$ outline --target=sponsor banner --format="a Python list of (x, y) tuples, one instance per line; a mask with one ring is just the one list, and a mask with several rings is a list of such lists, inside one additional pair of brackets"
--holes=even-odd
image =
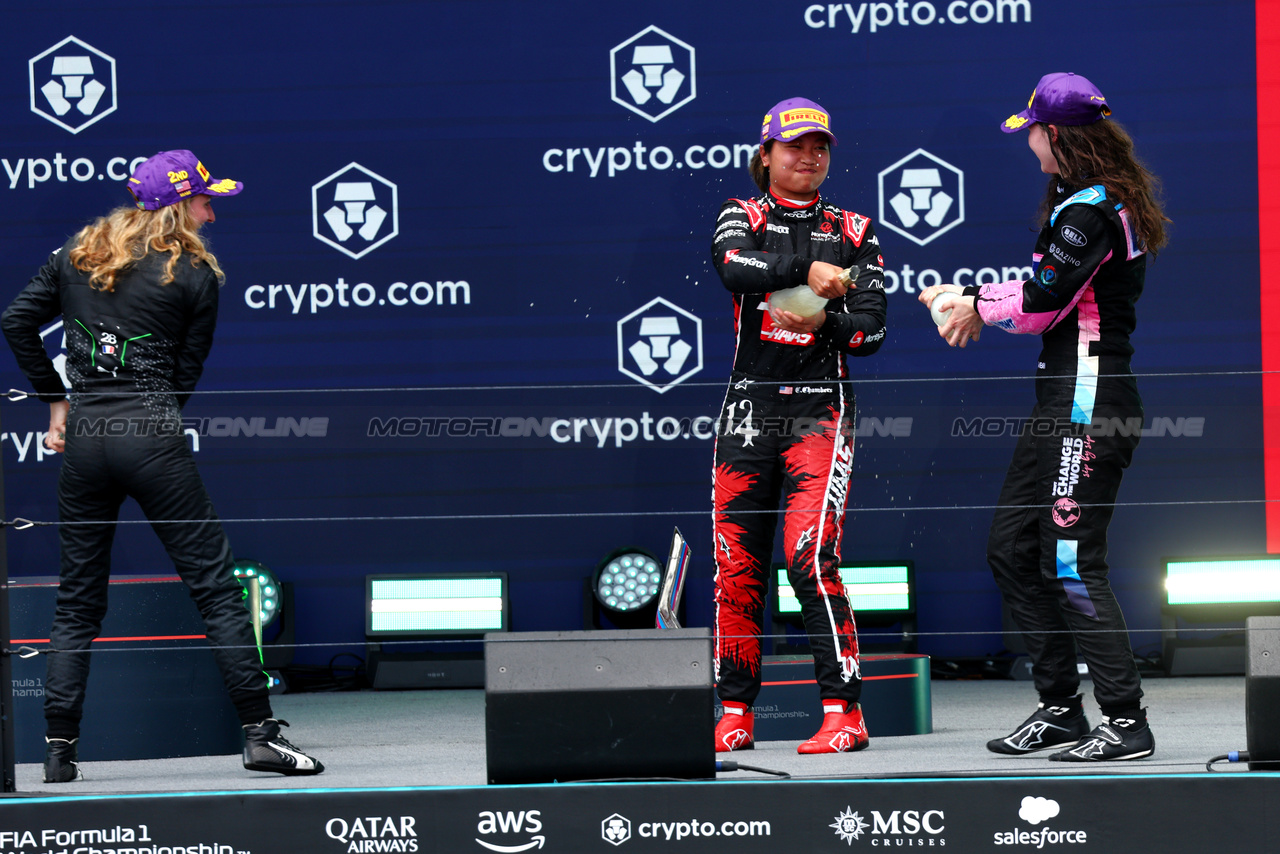
[[(859, 526), (859, 548), (945, 566), (956, 553), (982, 555), (989, 511), (968, 513), (944, 547), (913, 532), (911, 507), (989, 504), (1015, 436), (1056, 427), (1027, 423), (1039, 340), (991, 329), (965, 351), (946, 349), (916, 296), (929, 285), (1028, 282), (1052, 290), (1095, 248), (1065, 229), (1033, 270), (1034, 212), (1046, 184), (1024, 135), (1000, 134), (998, 123), (1024, 106), (1045, 68), (1032, 50), (1087, 22), (1091, 32), (1127, 34), (1123, 63), (1107, 56), (1076, 70), (1097, 82), (1164, 187), (1174, 240), (1150, 268), (1133, 341), (1146, 413), (1140, 423), (1090, 422), (1087, 430), (1142, 435), (1121, 499), (1186, 501), (1186, 510), (1138, 507), (1108, 545), (1113, 580), (1148, 587), (1173, 525), (1198, 542), (1257, 540), (1263, 523), (1256, 513), (1226, 517), (1198, 502), (1263, 501), (1264, 429), (1256, 370), (1278, 348), (1260, 345), (1258, 266), (1258, 159), (1252, 136), (1261, 98), (1254, 55), (1255, 6), (1196, 2), (1163, 8), (1157, 21), (1142, 4), (1091, 0), (1070, 8), (1037, 0), (895, 0), (775, 5), (755, 0), (719, 11), (676, 0), (604, 8), (587, 19), (570, 3), (503, 4), (486, 17), (467, 4), (314, 5), (304, 10), (272, 0), (208, 12), (174, 5), (143, 60), (136, 30), (108, 9), (82, 8), (72, 21), (30, 1), (6, 8), (12, 71), (0, 83), (0, 264), (9, 300), (70, 233), (129, 198), (123, 185), (132, 168), (159, 148), (189, 147), (218, 175), (245, 183), (203, 230), (228, 277), (220, 293), (219, 326), (199, 387), (241, 396), (194, 396), (181, 426), (223, 517), (325, 517), (379, 511), (447, 514), (465, 491), (468, 511), (495, 515), (542, 502), (560, 512), (637, 511), (586, 539), (575, 521), (508, 521), (479, 543), (430, 533), (439, 560), (506, 565), (505, 542), (560, 542), (553, 582), (573, 591), (612, 539), (664, 543), (670, 520), (642, 515), (656, 508), (710, 509), (704, 480), (734, 350), (733, 302), (712, 268), (710, 245), (721, 203), (758, 193), (747, 172), (765, 110), (781, 96), (805, 96), (823, 104), (838, 140), (823, 196), (851, 213), (825, 240), (873, 241), (890, 305), (883, 347), (849, 366), (858, 406), (849, 502), (903, 522)], [(10, 469), (8, 497), (28, 518), (54, 518), (57, 458), (41, 449), (48, 407), (24, 400), (3, 411), (0, 458)], [(261, 536), (282, 554), (320, 553), (337, 587), (359, 588), (369, 560), (384, 561), (421, 543), (379, 541), (354, 550), (351, 529), (297, 524)], [(965, 639), (1000, 629), (990, 608), (951, 608), (956, 581), (921, 578), (920, 621), (958, 633), (939, 641), (938, 654), (983, 655)], [(1172, 124), (1151, 79), (1168, 91), (1213, 91), (1217, 111), (1247, 121), (1188, 140)], [(322, 61), (250, 36), (201, 56), (198, 74), (155, 73), (189, 66), (191, 47), (173, 33), (259, 33), (264, 14)], [(541, 630), (580, 623), (575, 607), (515, 583), (512, 604)], [(757, 61), (776, 40), (781, 56), (835, 56), (817, 87), (806, 63)], [(710, 530), (689, 530), (694, 577), (712, 577)], [(1212, 245), (1215, 279), (1245, 286), (1219, 288), (1206, 304), (1195, 253)], [(10, 540), (12, 567), (47, 565), (44, 547), (17, 535)], [(1137, 595), (1123, 604), (1133, 626), (1158, 625), (1157, 606)], [(310, 602), (317, 626), (344, 624), (340, 596)], [(140, 572), (150, 558), (121, 548), (115, 570)], [(28, 385), (0, 347), (3, 389)], [(989, 578), (963, 579), (959, 595), (990, 598)], [(308, 646), (313, 626), (299, 625), (300, 661), (324, 663)], [(820, 343), (758, 327), (788, 350)], [(688, 596), (693, 612), (710, 620), (710, 589)], [(373, 402), (350, 389), (406, 389)], [(780, 93), (762, 99), (753, 62)], [(1214, 187), (1231, 187), (1231, 206), (1208, 201)], [(53, 359), (62, 359), (60, 329), (45, 337)], [(127, 421), (92, 427), (129, 434), (141, 428)], [(798, 425), (749, 423), (749, 430), (796, 430)], [(299, 389), (341, 389), (303, 402)], [(1149, 374), (1219, 373), (1162, 381)]]
[(1266, 851), (1273, 840), (1267, 808), (1280, 794), (1280, 779), (1273, 775), (1187, 774), (1101, 777), (980, 778), (945, 781), (735, 781), (616, 785), (288, 791), (92, 799), (30, 797), (1, 804), (0, 850), (47, 854), (63, 851), (102, 854), (369, 854), (376, 852), (436, 854), (467, 852), (583, 851), (764, 852), (839, 852), (911, 849), (967, 853), (1000, 850), (1104, 852), (1155, 851), (1183, 854), (1205, 850), (1220, 842), (1217, 823), (1168, 823), (1166, 810), (1190, 804), (1229, 823), (1235, 848)]

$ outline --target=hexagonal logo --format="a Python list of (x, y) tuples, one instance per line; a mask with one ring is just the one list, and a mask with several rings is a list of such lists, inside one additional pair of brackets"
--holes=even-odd
[(30, 107), (34, 112), (75, 135), (117, 109), (116, 64), (113, 58), (72, 35), (29, 60)]
[(398, 235), (398, 186), (357, 163), (353, 162), (312, 186), (313, 235), (318, 239), (354, 259), (360, 258)]
[(630, 820), (619, 814), (615, 813), (602, 821), (602, 838), (616, 847), (629, 840), (632, 835), (632, 828)]
[(650, 26), (610, 50), (611, 90), (612, 100), (654, 123), (696, 98), (695, 50), (690, 45), (654, 26)]
[(661, 394), (669, 390), (703, 368), (702, 324), (699, 318), (659, 296), (617, 322), (618, 368), (624, 374)]
[(964, 221), (964, 176), (962, 171), (923, 149), (918, 149), (879, 173), (879, 216), (881, 224), (922, 246)]

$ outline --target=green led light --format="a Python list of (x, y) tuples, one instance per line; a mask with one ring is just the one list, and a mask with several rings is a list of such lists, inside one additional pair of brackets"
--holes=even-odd
[(1165, 583), (1168, 605), (1182, 605), (1280, 602), (1280, 558), (1261, 558), (1257, 559), (1235, 560), (1168, 561)]
[(503, 579), (496, 577), (473, 578), (400, 578), (371, 580), (369, 631), (383, 633), (412, 632), (462, 632), (503, 630)]
[(249, 560), (236, 560), (233, 569), (233, 574), (244, 587), (244, 602), (247, 609), (249, 605), (249, 583), (252, 578), (258, 578), (260, 596), (260, 615), (261, 625), (266, 629), (280, 614), (280, 603), (278, 594), (279, 583), (270, 569), (258, 562)]
[[(854, 612), (895, 611), (906, 611), (910, 609), (910, 595), (907, 565), (887, 565), (883, 566), (840, 566), (840, 576)], [(777, 610), (781, 614), (801, 612), (800, 605), (789, 582), (785, 567), (778, 571)]]

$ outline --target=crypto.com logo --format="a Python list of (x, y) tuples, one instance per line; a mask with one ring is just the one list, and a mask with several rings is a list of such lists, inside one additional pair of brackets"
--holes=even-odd
[(610, 50), (611, 88), (612, 100), (655, 123), (696, 97), (695, 48), (654, 26), (650, 26)]
[(30, 107), (33, 112), (75, 134), (116, 110), (116, 64), (114, 59), (73, 36), (69, 36), (61, 42), (29, 60)]
[(964, 221), (964, 176), (961, 170), (922, 149), (918, 149), (879, 173), (879, 218), (883, 225), (922, 246)]
[(658, 297), (617, 322), (618, 367), (621, 372), (661, 394), (698, 372), (703, 368), (702, 325), (698, 317)]
[(602, 820), (602, 838), (614, 846), (619, 846), (630, 839), (632, 835), (632, 828), (630, 820), (616, 813)]
[(398, 235), (398, 186), (357, 163), (353, 162), (312, 186), (313, 233), (316, 238), (354, 259), (358, 259)]

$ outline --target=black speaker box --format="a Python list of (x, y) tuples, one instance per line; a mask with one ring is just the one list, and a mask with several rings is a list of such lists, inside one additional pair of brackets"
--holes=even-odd
[(488, 782), (507, 784), (627, 778), (711, 778), (715, 777), (713, 678), (709, 629), (697, 629), (570, 632), (494, 633), (485, 637), (486, 739)]
[(1250, 757), (1249, 770), (1280, 772), (1280, 617), (1247, 617), (1246, 624), (1247, 668), (1246, 673), (1246, 716), (1247, 744)]

